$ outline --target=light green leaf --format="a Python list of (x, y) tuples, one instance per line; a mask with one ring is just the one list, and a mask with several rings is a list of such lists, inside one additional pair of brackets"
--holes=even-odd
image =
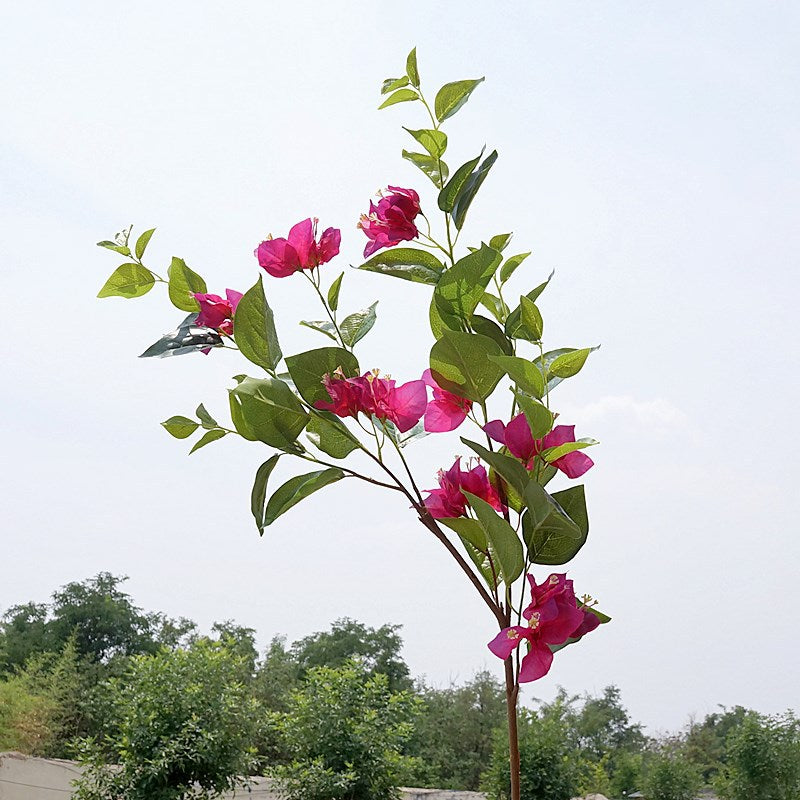
[(514, 272), (531, 254), (530, 252), (524, 253), (509, 257), (502, 266), (500, 272), (500, 280), (502, 284), (508, 281)]
[(98, 293), (97, 298), (116, 296), (127, 298), (133, 298), (143, 296), (153, 287), (155, 279), (152, 273), (147, 269), (135, 263), (126, 263), (119, 266), (112, 274)]
[(188, 453), (191, 454), (210, 443), (218, 440), (227, 435), (227, 431), (219, 429), (212, 430), (208, 430), (194, 445)]
[(97, 243), (96, 245), (120, 254), (128, 258), (131, 254), (131, 250), (126, 245), (121, 245), (113, 241), (105, 240)]
[(500, 299), (500, 298), (488, 292), (484, 292), (480, 302), (495, 318), (499, 322), (503, 324), (504, 322), (506, 311), (504, 304)]
[(322, 320), (320, 321), (300, 321), (299, 325), (312, 329), (325, 335), (329, 338), (338, 343), (338, 340), (335, 326), (329, 321)]
[(485, 78), (458, 81), (445, 84), (437, 93), (434, 106), (437, 119), (441, 122), (455, 114), (467, 101), (471, 93)]
[(440, 130), (426, 129), (413, 130), (403, 127), (429, 154), (433, 158), (441, 158), (446, 151), (448, 140), (446, 134)]
[(449, 174), (449, 168), (445, 162), (426, 154), (411, 152), (404, 149), (402, 152), (402, 157), (417, 166), (432, 182), (437, 188), (441, 187), (447, 179)]
[[(526, 334), (525, 338), (531, 341), (537, 342), (541, 340), (543, 333), (543, 318), (536, 304), (525, 296), (520, 297), (520, 325), (524, 330)], [(517, 332), (518, 334), (520, 329), (518, 326)]]
[(458, 195), (464, 185), (471, 175), (473, 170), (480, 160), (483, 153), (483, 149), (479, 156), (465, 163), (459, 167), (438, 195), (438, 205), (441, 210), (447, 213), (452, 212)]
[(137, 239), (135, 246), (135, 255), (140, 261), (143, 256), (147, 246), (156, 228), (143, 232)]
[(522, 543), (511, 525), (493, 509), (491, 505), (475, 495), (465, 491), (465, 494), (483, 529), (487, 539), (497, 559), (501, 577), (507, 585), (511, 585), (519, 576), (522, 572), (524, 567), (524, 560)]
[(201, 422), (203, 428), (210, 430), (218, 427), (217, 421), (211, 416), (202, 403), (196, 408), (196, 415)]
[(524, 413), (530, 427), (533, 438), (538, 439), (546, 435), (552, 429), (553, 421), (553, 416), (551, 411), (544, 405), (528, 395), (520, 391), (516, 391), (515, 396), (519, 405)]
[(262, 278), (259, 274), (258, 281), (244, 294), (239, 302), (234, 315), (234, 339), (243, 356), (252, 362), (268, 371), (274, 371), (282, 356), (274, 321), (274, 316), (265, 296)]
[(489, 171), (497, 159), (498, 154), (495, 149), (473, 173), (469, 175), (460, 190), (456, 198), (452, 213), (456, 228), (460, 230), (463, 226), (467, 212), (478, 190), (487, 176)]
[(407, 56), (406, 67), (406, 74), (412, 85), (419, 88), (420, 84), (420, 80), (417, 63), (416, 47), (414, 47)]
[[(524, 338), (525, 332), (524, 328), (520, 330), (521, 310), (519, 306), (509, 314), (505, 324), (506, 333), (513, 338)], [(547, 280), (525, 295), (530, 301), (535, 302), (547, 286), (555, 273), (551, 272)]]
[(538, 399), (542, 398), (545, 393), (545, 387), (543, 375), (537, 366), (532, 362), (523, 358), (504, 355), (496, 356), (491, 359), (497, 363), (520, 389)]
[(588, 437), (572, 442), (567, 442), (558, 446), (548, 448), (541, 453), (542, 458), (549, 462), (553, 462), (572, 452), (584, 449), (599, 444), (597, 440)]
[(502, 252), (509, 243), (513, 235), (512, 233), (497, 234), (491, 238), (489, 243), (492, 248)]
[(267, 485), (272, 472), (281, 456), (281, 454), (277, 454), (272, 456), (258, 468), (251, 493), (251, 510), (260, 534), (263, 535), (264, 525), (263, 523), (266, 505), (266, 495)]
[(501, 261), (501, 254), (483, 243), (479, 249), (461, 258), (441, 276), (433, 292), (433, 301), (441, 319), (447, 327), (453, 330), (461, 330), (469, 323), (476, 308), (484, 294), (485, 289)]
[(409, 82), (408, 76), (404, 76), (400, 78), (388, 78), (384, 80), (381, 89), (381, 94), (383, 95), (398, 89), (408, 86)]
[(279, 487), (269, 500), (265, 512), (263, 522), (264, 527), (271, 525), (276, 519), (302, 500), (322, 488), (345, 477), (344, 473), (339, 468), (330, 468), (325, 470), (317, 471), (294, 477)]
[(344, 342), (347, 346), (352, 347), (362, 339), (373, 327), (377, 319), (376, 312), (377, 301), (365, 309), (354, 313), (346, 317), (339, 326)]
[(401, 88), (391, 94), (378, 108), (379, 110), (398, 103), (418, 100), (418, 93), (412, 89), (405, 88)]
[(344, 273), (343, 271), (334, 281), (329, 288), (327, 296), (329, 308), (333, 311), (337, 311), (340, 291)]
[(488, 552), (488, 544), (485, 532), (480, 522), (474, 519), (465, 517), (460, 517), (456, 518), (447, 518), (439, 519), (438, 522), (443, 525), (456, 532), (462, 539), (467, 541), (476, 549), (483, 553)]
[(337, 347), (326, 347), (308, 351), (295, 355), (286, 357), (286, 365), (298, 392), (308, 404), (313, 406), (319, 400), (329, 402), (330, 398), (323, 384), (323, 377), (327, 374), (331, 375), (340, 368), (346, 377), (352, 377), (359, 374), (359, 365), (355, 356), (348, 351)]
[(189, 312), (196, 312), (199, 308), (198, 303), (192, 295), (196, 293), (207, 293), (207, 287), (203, 278), (188, 267), (182, 258), (173, 257), (168, 272), (168, 293), (170, 301), (179, 309)]
[(497, 343), (485, 336), (474, 334), (445, 330), (439, 340), (433, 345), (430, 355), (430, 366), (435, 380), (444, 389), (477, 402), (483, 402), (493, 391), (503, 374), (499, 366), (488, 359), (490, 355), (501, 355), (502, 351)]
[(163, 422), (161, 424), (172, 436), (178, 439), (183, 439), (187, 438), (196, 431), (199, 426), (197, 422), (186, 417), (178, 415), (174, 416)]
[(549, 366), (548, 371), (548, 375), (557, 377), (563, 379), (571, 377), (577, 374), (584, 365), (589, 355), (594, 348), (584, 348), (562, 354), (555, 358)]
[(437, 258), (427, 251), (411, 248), (402, 247), (389, 249), (372, 257), (357, 268), (364, 270), (385, 274), (424, 284), (435, 285), (445, 270), (444, 266)]
[(360, 446), (358, 440), (337, 416), (320, 410), (317, 414), (312, 414), (306, 429), (306, 433), (310, 441), (319, 449), (333, 458), (342, 459)]

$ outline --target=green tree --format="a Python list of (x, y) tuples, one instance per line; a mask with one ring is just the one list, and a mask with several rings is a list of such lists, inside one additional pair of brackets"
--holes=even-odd
[(391, 692), (412, 688), (408, 667), (400, 655), (402, 640), (398, 632), (401, 626), (387, 624), (376, 629), (347, 618), (342, 618), (333, 622), (329, 631), (315, 633), (292, 644), (292, 652), (302, 673), (319, 666), (338, 667), (353, 659), (360, 660), (371, 674), (381, 674), (387, 676)]
[(690, 762), (680, 750), (672, 747), (668, 747), (656, 752), (648, 759), (644, 779), (644, 787), (643, 792), (648, 800), (694, 800), (697, 792), (701, 785), (701, 778), (695, 765)]
[(13, 606), (6, 611), (0, 621), (0, 672), (11, 672), (14, 668), (23, 666), (33, 654), (51, 650), (50, 633), (47, 626), (49, 610), (47, 604), (29, 603)]
[(718, 790), (726, 800), (796, 800), (800, 795), (800, 722), (790, 713), (776, 717), (763, 716), (753, 712), (748, 712), (739, 726), (730, 732), (727, 741), (727, 763), (717, 781)]
[(353, 661), (338, 667), (313, 667), (308, 672), (303, 686), (292, 693), (288, 711), (273, 715), (274, 722), (292, 762), (274, 768), (271, 773), (282, 785), (288, 800), (389, 800), (397, 796), (396, 787), (401, 777), (409, 771), (408, 759), (402, 755), (402, 749), (411, 732), (417, 704), (410, 692), (391, 692), (386, 674), (369, 674), (364, 664)]
[(17, 751), (33, 755), (46, 755), (50, 740), (50, 723), (53, 710), (50, 702), (46, 697), (32, 693), (22, 677), (14, 676), (0, 681), (0, 751)]
[(253, 745), (263, 713), (241, 681), (242, 661), (222, 645), (200, 640), (188, 650), (163, 650), (156, 654), (131, 658), (125, 678), (114, 678), (108, 683), (109, 711), (104, 729), (98, 737), (83, 739), (80, 755), (85, 771), (78, 784), (75, 796), (78, 800), (177, 800), (185, 798), (211, 798), (231, 788), (258, 768)]
[(688, 758), (699, 767), (703, 780), (708, 784), (712, 783), (726, 762), (726, 741), (730, 732), (740, 726), (749, 712), (743, 706), (737, 706), (731, 709), (724, 708), (720, 711), (708, 715), (700, 722), (692, 721), (688, 726), (685, 738), (685, 751)]

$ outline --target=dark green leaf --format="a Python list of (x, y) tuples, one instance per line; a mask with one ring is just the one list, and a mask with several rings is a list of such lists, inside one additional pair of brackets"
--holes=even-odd
[(329, 308), (335, 312), (338, 308), (338, 303), (342, 280), (343, 280), (344, 273), (343, 271), (334, 281), (329, 288), (327, 296)]
[(191, 454), (210, 443), (218, 440), (227, 435), (227, 431), (219, 429), (212, 430), (208, 430), (194, 445), (188, 453)]
[(432, 158), (441, 158), (445, 152), (447, 147), (447, 135), (443, 132), (439, 130), (429, 129), (423, 129), (415, 130), (404, 128), (429, 154)]
[(196, 415), (201, 422), (203, 428), (210, 430), (218, 427), (218, 423), (213, 418), (206, 409), (202, 403), (196, 408)]
[(259, 274), (258, 280), (240, 299), (234, 315), (234, 339), (243, 356), (252, 362), (268, 371), (274, 371), (282, 356), (275, 326), (273, 313), (267, 301), (264, 290), (262, 278)]
[(469, 322), (484, 293), (485, 289), (501, 261), (501, 254), (486, 245), (482, 244), (480, 249), (461, 258), (450, 268), (446, 270), (439, 280), (433, 293), (433, 300), (443, 322), (453, 330), (463, 329)]
[[(505, 324), (506, 333), (513, 338), (524, 338), (524, 330), (518, 333), (521, 317), (521, 310), (519, 306), (509, 314)], [(547, 280), (525, 295), (530, 301), (535, 302), (547, 286), (552, 278), (554, 273), (552, 271)]]
[(435, 113), (439, 123), (455, 114), (467, 101), (472, 92), (485, 78), (457, 81), (446, 84), (438, 91), (435, 100)]
[(471, 518), (460, 517), (456, 518), (446, 518), (440, 519), (437, 521), (459, 534), (462, 540), (469, 542), (474, 548), (484, 553), (488, 551), (488, 544), (484, 530), (480, 522)]
[(516, 391), (515, 396), (530, 426), (532, 435), (534, 439), (541, 438), (552, 430), (553, 417), (552, 412), (544, 405), (525, 393), (520, 391)]
[(478, 157), (467, 162), (459, 167), (438, 195), (438, 205), (441, 210), (447, 213), (452, 212), (458, 195), (464, 185), (481, 159), (483, 153), (483, 149)]
[(406, 74), (412, 85), (418, 88), (420, 85), (420, 79), (418, 71), (416, 51), (416, 47), (414, 47), (407, 56), (406, 67)]
[(532, 481), (528, 486), (524, 495), (528, 508), (522, 519), (523, 537), (528, 548), (530, 560), (534, 563), (549, 565), (564, 564), (573, 558), (585, 543), (588, 533), (588, 523), (582, 485), (556, 494), (563, 498), (567, 492), (570, 493), (566, 498), (572, 509), (580, 519), (580, 523), (570, 517), (555, 495), (551, 496), (537, 483)]
[(147, 269), (135, 263), (125, 263), (117, 268), (102, 287), (97, 296), (99, 298), (114, 296), (133, 298), (146, 294), (153, 287), (155, 280), (153, 274)]
[(494, 590), (499, 585), (495, 579), (491, 564), (486, 552), (483, 552), (474, 547), (467, 539), (459, 535), (465, 550), (470, 558), (476, 566), (489, 587)]
[(359, 447), (359, 442), (339, 418), (327, 412), (320, 411), (316, 414), (312, 414), (306, 429), (306, 433), (310, 441), (319, 449), (334, 458), (341, 459)]
[(524, 253), (509, 257), (502, 266), (500, 272), (500, 280), (502, 284), (508, 281), (516, 269), (530, 256), (530, 252)]
[(388, 78), (384, 80), (381, 89), (381, 95), (385, 94), (407, 86), (409, 84), (409, 80), (407, 76), (404, 76), (400, 78)]
[(417, 92), (412, 89), (405, 88), (401, 88), (391, 94), (378, 108), (379, 110), (398, 103), (417, 100), (418, 96)]
[(140, 261), (143, 256), (147, 246), (156, 228), (143, 232), (137, 239), (135, 246), (135, 255)]
[(323, 321), (300, 321), (299, 324), (306, 327), (321, 333), (325, 335), (334, 341), (338, 342), (335, 326), (329, 321), (321, 320)]
[(187, 438), (199, 428), (198, 423), (193, 420), (183, 416), (174, 416), (163, 422), (161, 424), (172, 436), (178, 439), (183, 439)]
[(505, 583), (510, 586), (520, 575), (524, 567), (524, 560), (522, 544), (516, 533), (509, 523), (494, 510), (490, 504), (465, 490), (465, 494), (483, 529), (487, 539), (497, 559), (500, 572)]
[(520, 328), (524, 330), (525, 334), (524, 338), (530, 341), (537, 342), (541, 340), (543, 333), (543, 318), (536, 304), (525, 296), (520, 297), (520, 326), (516, 329), (519, 335)]
[(516, 459), (506, 454), (495, 451), (491, 451), (477, 443), (461, 437), (461, 441), (481, 457), (483, 461), (488, 464), (521, 496), (530, 481), (528, 473), (524, 466)]
[(471, 328), (475, 333), (483, 335), (494, 340), (505, 354), (509, 355), (513, 353), (513, 348), (510, 342), (498, 325), (488, 318), (478, 315), (473, 315), (470, 324)]
[(593, 348), (585, 348), (565, 353), (555, 358), (549, 366), (547, 374), (563, 379), (571, 377), (575, 375), (581, 370)]
[(429, 252), (413, 248), (402, 247), (389, 249), (372, 257), (358, 268), (364, 270), (376, 272), (430, 285), (435, 285), (445, 270), (444, 265), (434, 256)]
[(362, 339), (373, 327), (377, 319), (376, 312), (377, 301), (365, 309), (354, 313), (346, 317), (340, 324), (340, 329), (344, 342), (347, 346), (352, 347)]
[(277, 454), (272, 456), (258, 468), (251, 493), (251, 510), (260, 534), (263, 534), (267, 484), (272, 472), (281, 456), (281, 454)]
[(589, 532), (589, 523), (588, 514), (586, 506), (584, 485), (575, 485), (559, 492), (555, 492), (551, 495), (563, 510), (578, 527), (584, 537), (587, 537)]
[(460, 230), (463, 226), (467, 212), (478, 190), (487, 176), (489, 171), (497, 159), (498, 154), (495, 149), (483, 162), (476, 171), (470, 174), (460, 190), (456, 198), (452, 213), (456, 228)]
[(236, 431), (247, 439), (253, 441), (260, 441), (279, 449), (295, 452), (300, 448), (296, 440), (308, 421), (308, 415), (300, 402), (286, 383), (273, 377), (258, 379), (238, 375), (239, 385), (229, 391), (231, 415)]
[(426, 154), (411, 152), (404, 149), (402, 152), (402, 157), (417, 166), (432, 182), (439, 189), (447, 179), (449, 174), (449, 169), (446, 163), (440, 159), (432, 157)]
[(207, 287), (204, 279), (188, 267), (182, 258), (173, 257), (168, 272), (168, 293), (170, 301), (179, 309), (190, 312), (199, 310), (199, 306), (192, 294), (199, 293), (207, 293)]
[(222, 345), (222, 338), (212, 329), (196, 325), (197, 313), (192, 313), (187, 316), (175, 330), (165, 335), (142, 353), (140, 357), (168, 357), (196, 352)]
[(477, 402), (483, 402), (493, 391), (503, 374), (498, 365), (489, 360), (489, 355), (501, 355), (502, 351), (497, 343), (487, 337), (481, 335), (446, 330), (432, 348), (430, 355), (430, 365), (434, 378), (441, 387), (458, 395)]
[(505, 355), (492, 358), (506, 373), (515, 384), (525, 392), (539, 399), (543, 397), (545, 392), (544, 379), (538, 367), (532, 362), (524, 358)]
[(323, 385), (323, 377), (327, 374), (333, 374), (337, 369), (341, 369), (345, 376), (352, 377), (359, 374), (359, 366), (356, 357), (351, 353), (341, 348), (333, 347), (326, 347), (308, 351), (295, 355), (286, 357), (286, 365), (299, 394), (312, 406), (319, 400), (330, 402), (330, 397)]
[(488, 292), (485, 292), (481, 299), (481, 304), (494, 316), (496, 320), (502, 324), (504, 323), (505, 315), (506, 312), (504, 304), (500, 299), (500, 298)]
[(339, 468), (330, 468), (325, 470), (317, 471), (294, 477), (285, 483), (273, 494), (268, 503), (265, 511), (263, 523), (264, 527), (269, 526), (280, 516), (302, 500), (318, 490), (346, 476)]

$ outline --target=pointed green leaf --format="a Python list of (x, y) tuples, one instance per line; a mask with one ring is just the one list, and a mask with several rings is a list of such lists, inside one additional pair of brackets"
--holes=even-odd
[(527, 471), (520, 461), (507, 454), (489, 450), (477, 443), (461, 437), (461, 441), (476, 453), (483, 461), (491, 466), (519, 495), (523, 494), (527, 485), (530, 481), (530, 477)]
[(344, 275), (343, 271), (334, 281), (329, 288), (327, 298), (329, 307), (333, 312), (337, 311), (341, 285)]
[(401, 88), (391, 94), (378, 108), (379, 110), (398, 103), (418, 100), (418, 93), (412, 89), (405, 88)]
[(500, 280), (502, 284), (508, 281), (517, 268), (532, 254), (529, 252), (524, 253), (509, 257), (502, 266), (500, 272)]
[(484, 292), (480, 302), (494, 316), (496, 320), (502, 324), (504, 323), (506, 310), (504, 304), (500, 299), (500, 298), (488, 292)]
[(286, 365), (298, 392), (308, 404), (313, 406), (318, 401), (330, 402), (330, 398), (323, 384), (323, 378), (326, 374), (331, 375), (340, 368), (346, 377), (352, 377), (359, 374), (359, 365), (355, 356), (348, 351), (337, 347), (326, 347), (308, 351), (295, 355), (286, 357)]
[(192, 294), (199, 293), (207, 293), (207, 287), (203, 278), (188, 267), (182, 258), (173, 257), (168, 272), (168, 293), (170, 301), (178, 308), (187, 312), (198, 311), (199, 306)]
[(437, 188), (441, 187), (447, 179), (449, 174), (449, 169), (446, 163), (440, 159), (432, 157), (426, 154), (411, 152), (404, 149), (402, 152), (402, 157), (417, 166), (432, 182)]
[(320, 321), (304, 321), (299, 321), (299, 325), (309, 328), (325, 335), (329, 338), (338, 343), (338, 339), (335, 326), (329, 321), (322, 320)]
[(143, 296), (153, 287), (155, 280), (153, 274), (147, 269), (135, 263), (126, 263), (119, 266), (112, 274), (98, 293), (97, 298), (116, 296), (127, 298), (133, 298)]
[(322, 488), (345, 477), (344, 473), (339, 468), (330, 468), (325, 470), (317, 471), (294, 477), (279, 487), (269, 500), (265, 512), (263, 522), (264, 527), (269, 526), (280, 516), (302, 500)]
[(544, 377), (539, 369), (533, 362), (523, 358), (504, 355), (496, 356), (491, 359), (497, 363), (520, 389), (538, 399), (542, 398), (545, 393)]
[(497, 159), (498, 154), (495, 149), (473, 173), (469, 175), (460, 190), (456, 198), (452, 213), (456, 228), (460, 230), (463, 226), (467, 212), (474, 198), (488, 174), (489, 171)]
[[(537, 342), (541, 340), (543, 333), (543, 318), (536, 304), (525, 296), (520, 297), (520, 325), (524, 330), (526, 334), (524, 338), (530, 341)], [(519, 327), (517, 331), (519, 334)]]
[(135, 255), (140, 261), (143, 256), (147, 246), (156, 228), (143, 232), (137, 239), (135, 246)]
[(432, 158), (441, 158), (446, 151), (448, 140), (446, 134), (440, 130), (426, 129), (413, 130), (403, 127), (429, 154)]
[(444, 265), (431, 253), (423, 250), (402, 247), (389, 249), (372, 257), (357, 268), (364, 270), (385, 274), (424, 284), (435, 285), (445, 270)]
[(508, 522), (496, 512), (493, 507), (477, 496), (465, 491), (465, 495), (482, 526), (488, 542), (497, 558), (500, 572), (505, 583), (510, 586), (519, 576), (522, 572), (524, 567), (524, 560), (522, 543), (514, 530)]
[(408, 76), (404, 76), (400, 78), (388, 78), (384, 80), (381, 89), (381, 95), (386, 94), (395, 90), (408, 86), (409, 82)]
[(443, 322), (453, 330), (463, 329), (470, 320), (484, 293), (485, 289), (501, 261), (500, 253), (482, 243), (481, 248), (461, 258), (441, 276), (433, 292), (433, 300)]
[(600, 444), (597, 440), (587, 437), (573, 442), (567, 442), (561, 445), (545, 449), (541, 453), (542, 458), (551, 463), (570, 453)]
[(491, 238), (489, 243), (492, 248), (502, 252), (509, 243), (513, 235), (512, 233), (497, 234)]
[(179, 416), (174, 416), (163, 422), (161, 424), (172, 436), (178, 439), (183, 439), (187, 438), (196, 431), (199, 426), (197, 422), (186, 417), (177, 415)]
[(113, 241), (105, 240), (97, 243), (96, 245), (120, 254), (128, 258), (131, 254), (131, 250), (126, 246)]
[(205, 408), (205, 406), (201, 403), (196, 410), (196, 415), (201, 422), (203, 428), (210, 430), (218, 427), (218, 424)]
[(488, 359), (490, 355), (501, 355), (502, 351), (497, 343), (487, 337), (480, 335), (446, 330), (432, 348), (430, 355), (430, 366), (435, 380), (444, 389), (477, 402), (483, 402), (493, 391), (503, 374), (499, 366)]
[(219, 429), (212, 430), (208, 430), (194, 445), (188, 453), (191, 454), (210, 443), (218, 440), (227, 435), (227, 431)]
[[(520, 328), (521, 314), (521, 309), (519, 306), (508, 315), (505, 325), (506, 334), (514, 338), (525, 338), (525, 330)], [(525, 295), (530, 301), (535, 302), (547, 286), (555, 273), (551, 272), (547, 279), (530, 292)]]
[(258, 280), (244, 295), (239, 302), (234, 315), (234, 339), (243, 356), (252, 362), (268, 371), (274, 371), (282, 356), (274, 321), (274, 316), (266, 298), (261, 275)]
[(464, 185), (481, 159), (483, 153), (483, 149), (479, 156), (465, 163), (459, 167), (438, 195), (438, 205), (441, 210), (447, 213), (452, 212), (458, 195)]
[(358, 440), (337, 416), (327, 412), (321, 411), (316, 414), (312, 414), (306, 429), (306, 433), (310, 441), (319, 449), (331, 457), (339, 459), (344, 458), (360, 446)]
[(485, 78), (456, 81), (444, 85), (437, 93), (434, 106), (437, 119), (441, 122), (455, 114), (467, 101), (472, 92)]
[(281, 456), (281, 454), (277, 454), (272, 456), (258, 468), (251, 493), (251, 511), (255, 520), (259, 533), (263, 535), (267, 485), (272, 472)]
[(465, 517), (459, 517), (457, 518), (447, 518), (439, 519), (438, 522), (458, 533), (462, 540), (466, 540), (476, 549), (486, 554), (488, 548), (488, 544), (484, 530), (480, 522), (474, 519)]
[(516, 399), (526, 418), (531, 429), (531, 433), (534, 439), (541, 438), (552, 430), (553, 420), (553, 414), (549, 409), (537, 400), (521, 391), (516, 391), (515, 394)]
[[(533, 563), (551, 565), (565, 564), (574, 557), (586, 541), (588, 534), (588, 519), (585, 508), (585, 499), (582, 486), (577, 486), (550, 496), (538, 483), (531, 481), (528, 486), (524, 495), (528, 509), (523, 516), (522, 522), (524, 539), (529, 551), (529, 557)], [(572, 518), (561, 504), (559, 498), (566, 501), (580, 522)]]
[(590, 354), (594, 348), (585, 348), (565, 353), (555, 358), (549, 366), (548, 371), (548, 375), (554, 376), (563, 379), (571, 377), (575, 375), (581, 370)]
[(365, 309), (354, 313), (346, 317), (339, 326), (344, 342), (347, 346), (352, 347), (362, 339), (373, 327), (377, 319), (376, 312), (377, 301)]
[(498, 325), (488, 318), (478, 315), (473, 315), (470, 322), (470, 325), (474, 333), (480, 334), (494, 340), (500, 347), (503, 353), (510, 356), (513, 352), (513, 348), (510, 342)]
[(419, 88), (420, 84), (420, 79), (418, 71), (416, 51), (416, 47), (414, 47), (407, 56), (406, 67), (406, 74), (412, 85)]

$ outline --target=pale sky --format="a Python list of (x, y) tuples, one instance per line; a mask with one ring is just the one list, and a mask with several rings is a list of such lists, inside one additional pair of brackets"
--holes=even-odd
[[(617, 683), (634, 718), (655, 730), (679, 727), (688, 717), (738, 703), (769, 713), (800, 706), (795, 604), (800, 548), (796, 518), (798, 367), (794, 321), (798, 281), (800, 7), (790, 2), (485, 2), (328, 3), (82, 2), (7, 5), (1, 38), (0, 210), (3, 294), (2, 530), (0, 608), (32, 599), (44, 602), (55, 587), (106, 570), (131, 576), (127, 589), (144, 608), (194, 618), (204, 627), (227, 617), (257, 629), (263, 646), (277, 632), (296, 639), (346, 615), (372, 625), (400, 623), (411, 671), (441, 685), (502, 664), (486, 650), (495, 623), (445, 553), (397, 498), (346, 481), (307, 500), (258, 537), (249, 510), (250, 485), (267, 449), (231, 436), (188, 457), (189, 442), (172, 440), (157, 423), (202, 403), (227, 421), (227, 389), (246, 363), (231, 351), (163, 360), (137, 360), (138, 354), (183, 317), (157, 288), (138, 301), (94, 297), (119, 260), (94, 245), (131, 222), (139, 231), (158, 225), (148, 256), (158, 272), (177, 254), (206, 277), (210, 292), (251, 287), (259, 272), (251, 251), (267, 232), (279, 235), (307, 215), (343, 229), (342, 254), (324, 270), (357, 264), (364, 241), (354, 224), (376, 190), (391, 183), (419, 188), (424, 208), (436, 209), (430, 183), (399, 155), (412, 142), (399, 126), (424, 127), (423, 109), (408, 103), (377, 113), (381, 79), (401, 73), (407, 51), (417, 45), (422, 81), (431, 96), (444, 81), (487, 76), (466, 107), (449, 124), (451, 168), (474, 156), (484, 143), (501, 154), (468, 217), (464, 244), (514, 229), (514, 251), (533, 250), (515, 285), (526, 290), (557, 269), (542, 303), (548, 347), (602, 345), (582, 374), (559, 388), (553, 404), (583, 434), (602, 440), (586, 482), (592, 528), (588, 543), (569, 569), (578, 589), (595, 595), (615, 621), (556, 656), (551, 675), (527, 689), (524, 698), (551, 697), (560, 683), (575, 693)], [(379, 299), (378, 324), (361, 346), (360, 363), (408, 381), (425, 369), (430, 339), (425, 320), (428, 288), (349, 271), (342, 292), (342, 307), (353, 311)], [(298, 278), (267, 283), (286, 354), (325, 344), (296, 321), (320, 316), (307, 284)], [(424, 485), (465, 449), (456, 436), (439, 435), (408, 449)], [(273, 484), (307, 468), (284, 459)]]

